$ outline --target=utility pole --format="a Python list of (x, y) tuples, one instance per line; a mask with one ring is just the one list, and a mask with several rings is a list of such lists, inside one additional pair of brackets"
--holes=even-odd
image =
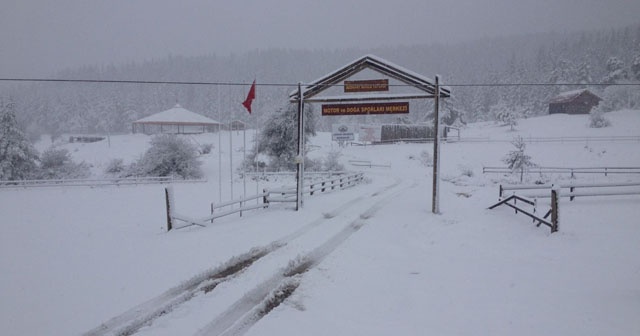
[(440, 185), (439, 176), (440, 165), (439, 144), (439, 98), (440, 94), (439, 75), (435, 75), (435, 80), (434, 110), (434, 138), (433, 161), (433, 181), (432, 204), (432, 213), (436, 214), (440, 214), (439, 205), (439, 189)]
[(302, 84), (298, 83), (298, 143), (298, 152), (296, 157), (297, 175), (297, 190), (296, 211), (301, 210), (303, 203), (303, 190), (304, 168), (304, 102), (302, 88)]

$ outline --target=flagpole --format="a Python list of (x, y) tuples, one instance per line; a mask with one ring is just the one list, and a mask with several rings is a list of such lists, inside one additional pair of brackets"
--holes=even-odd
[(232, 146), (232, 133), (233, 126), (232, 128), (233, 116), (233, 110), (232, 108), (231, 115), (231, 120), (229, 123), (229, 157), (230, 177), (230, 188), (231, 186), (230, 195), (230, 200), (233, 200), (233, 176), (232, 155), (232, 151), (233, 153)]
[[(256, 127), (254, 139), (254, 162), (256, 162), (256, 171), (255, 169), (256, 174), (257, 174), (258, 170), (256, 158), (257, 158), (257, 129), (258, 125), (257, 120), (257, 116), (255, 116), (256, 122)], [(256, 191), (256, 195), (260, 194), (259, 193), (258, 179), (257, 175), (255, 175)], [(256, 204), (260, 203), (258, 198), (256, 198), (256, 199)], [(255, 77), (254, 76), (254, 80), (253, 83), (257, 82)], [(254, 99), (256, 99), (255, 93), (255, 89), (254, 92)], [(252, 86), (254, 85), (256, 84), (252, 84)]]
[(220, 104), (220, 84), (217, 87), (217, 103), (219, 128), (218, 129), (218, 152), (219, 156), (218, 165), (219, 170), (218, 171), (219, 202), (222, 203), (222, 154), (221, 149), (222, 145), (221, 141), (222, 137), (221, 134), (222, 128), (222, 124)]
[(242, 164), (243, 170), (243, 199), (246, 198), (246, 123), (243, 128), (243, 160)]

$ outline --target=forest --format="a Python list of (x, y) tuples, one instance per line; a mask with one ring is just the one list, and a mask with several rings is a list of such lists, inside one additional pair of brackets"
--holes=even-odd
[[(564, 33), (547, 33), (491, 38), (462, 43), (401, 46), (370, 49), (310, 50), (275, 49), (257, 50), (243, 54), (217, 54), (188, 57), (173, 55), (131, 63), (86, 66), (62, 71), (42, 78), (169, 82), (187, 82), (191, 84), (109, 83), (89, 82), (4, 82), (0, 88), (0, 99), (13, 105), (18, 121), (32, 140), (45, 133), (54, 137), (68, 133), (97, 134), (130, 132), (132, 121), (171, 108), (177, 103), (190, 110), (226, 123), (232, 120), (243, 120), (252, 126), (264, 122), (274, 113), (288, 104), (287, 95), (300, 82), (309, 82), (366, 54), (373, 54), (430, 78), (440, 74), (443, 85), (451, 85), (452, 97), (444, 102), (444, 113), (454, 111), (465, 121), (494, 120), (504, 114), (513, 112), (524, 118), (548, 113), (548, 101), (560, 92), (587, 87), (602, 98), (605, 111), (623, 108), (640, 108), (640, 87), (626, 84), (640, 83), (640, 24), (617, 29)], [(330, 130), (331, 124), (340, 118), (340, 122), (391, 122), (410, 123), (430, 121), (432, 101), (412, 101), (411, 113), (400, 119), (391, 116), (329, 117), (318, 120), (318, 130)], [(258, 85), (253, 114), (248, 114), (241, 104), (254, 78)]]

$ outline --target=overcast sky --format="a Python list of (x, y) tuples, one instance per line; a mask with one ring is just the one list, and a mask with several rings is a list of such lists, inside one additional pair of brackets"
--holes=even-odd
[(119, 63), (165, 57), (170, 54), (189, 56), (211, 54), (226, 55), (250, 50), (280, 47), (315, 49), (353, 47), (368, 47), (457, 42), (479, 38), (523, 33), (554, 31), (558, 32), (615, 27), (640, 23), (640, 0), (336, 0), (8, 0), (0, 0), (0, 77), (42, 77), (64, 68), (83, 65)]

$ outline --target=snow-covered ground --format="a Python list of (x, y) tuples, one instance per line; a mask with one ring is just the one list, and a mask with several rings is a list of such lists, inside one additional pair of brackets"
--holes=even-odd
[[(109, 326), (117, 316), (134, 316), (145, 309), (144, 303), (167, 295), (169, 289), (184, 286), (190, 279), (214, 271), (230, 259), (257, 250), (267, 253), (237, 276), (220, 283), (213, 291), (202, 292), (137, 330), (143, 335), (221, 334), (226, 327), (228, 334), (267, 335), (640, 335), (640, 225), (640, 196), (587, 197), (560, 201), (560, 231), (551, 235), (547, 227), (536, 227), (530, 219), (507, 208), (486, 209), (498, 199), (498, 185), (515, 177), (482, 174), (482, 166), (502, 166), (501, 158), (514, 147), (507, 142), (462, 142), (442, 144), (441, 215), (431, 214), (431, 169), (420, 161), (422, 151), (432, 152), (432, 144), (404, 144), (342, 148), (342, 160), (369, 160), (392, 168), (365, 168), (366, 183), (342, 191), (306, 197), (303, 210), (297, 213), (285, 205), (223, 218), (205, 228), (196, 227), (166, 232), (164, 185), (105, 187), (55, 187), (36, 189), (0, 189), (0, 274), (0, 331), (7, 335), (74, 335)], [(614, 126), (601, 129), (587, 128), (588, 116), (557, 115), (521, 120), (515, 132), (492, 123), (472, 124), (462, 130), (462, 136), (506, 141), (519, 134), (525, 138), (562, 137), (640, 136), (640, 111), (622, 111), (606, 114)], [(640, 166), (640, 142), (586, 141), (576, 142), (530, 143), (526, 150), (535, 163), (545, 166)], [(210, 203), (229, 199), (229, 135), (224, 132), (220, 144), (217, 134), (192, 136), (194, 142), (215, 144), (212, 153), (203, 157), (206, 183), (174, 184), (176, 212), (194, 217), (207, 216)], [(94, 174), (99, 175), (113, 157), (130, 162), (143, 153), (150, 138), (143, 135), (123, 135), (93, 144), (65, 144), (76, 160), (92, 163)], [(308, 270), (294, 277), (297, 288), (283, 303), (258, 320), (251, 307), (282, 280), (283, 268), (309, 260)], [(325, 132), (312, 139), (317, 148), (310, 155), (320, 157), (338, 147)], [(638, 175), (617, 176), (589, 175), (577, 177), (584, 181), (640, 180)], [(283, 178), (274, 181), (246, 184), (247, 195), (267, 187), (292, 184)], [(233, 167), (242, 160), (242, 132), (233, 132)], [(568, 176), (529, 176), (529, 181), (567, 181)], [(236, 178), (234, 187), (235, 199), (243, 193), (243, 182)], [(218, 148), (223, 149), (221, 166), (218, 162)]]

